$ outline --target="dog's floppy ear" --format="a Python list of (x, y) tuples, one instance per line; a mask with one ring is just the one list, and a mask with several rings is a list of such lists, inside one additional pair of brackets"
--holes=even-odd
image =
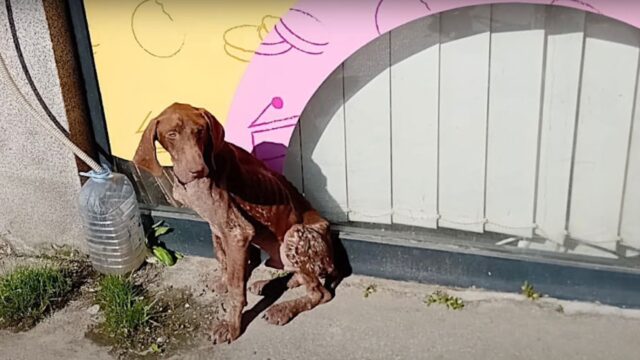
[(214, 154), (218, 153), (222, 149), (224, 145), (225, 132), (223, 127), (215, 117), (211, 113), (204, 109), (199, 109), (203, 117), (207, 120), (209, 127), (213, 150)]
[(134, 157), (133, 161), (135, 165), (148, 171), (157, 177), (162, 175), (162, 168), (157, 159), (155, 142), (157, 139), (157, 119), (154, 119), (149, 123), (142, 136)]

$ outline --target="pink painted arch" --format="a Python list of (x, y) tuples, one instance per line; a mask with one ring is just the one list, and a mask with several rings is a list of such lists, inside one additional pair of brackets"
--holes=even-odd
[[(564, 6), (601, 14), (640, 28), (640, 1), (614, 0), (462, 0), (458, 1), (442, 0), (380, 0), (338, 1), (300, 0), (281, 20), (266, 38), (249, 65), (236, 92), (225, 127), (228, 140), (254, 153), (277, 171), (282, 171), (282, 165), (292, 132), (307, 103), (325, 79), (342, 63), (359, 49), (380, 35), (414, 20), (433, 14), (468, 6), (501, 3), (525, 3)], [(287, 51), (272, 51), (273, 44), (286, 47)]]

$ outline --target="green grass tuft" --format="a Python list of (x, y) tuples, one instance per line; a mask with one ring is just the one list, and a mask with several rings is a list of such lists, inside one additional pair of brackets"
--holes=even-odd
[(65, 303), (69, 296), (72, 288), (72, 280), (62, 269), (45, 266), (43, 267), (21, 267), (8, 274), (0, 279), (0, 325), (9, 327), (28, 328), (34, 325), (48, 314), (55, 308)]
[(459, 310), (464, 308), (464, 303), (461, 298), (452, 296), (443, 291), (438, 290), (433, 293), (427, 297), (424, 301), (429, 307), (432, 303), (445, 305), (449, 309), (455, 310)]
[(363, 294), (364, 298), (367, 298), (377, 291), (377, 285), (375, 284), (369, 284), (364, 290)]
[(536, 291), (532, 284), (531, 284), (527, 281), (525, 281), (521, 287), (521, 291), (524, 296), (533, 301), (538, 300), (541, 296), (541, 294)]
[(109, 275), (101, 279), (99, 286), (100, 288), (97, 294), (97, 301), (105, 316), (104, 328), (110, 336), (120, 337), (124, 337), (133, 333), (149, 324), (152, 317), (152, 311), (154, 304), (144, 297), (142, 291), (131, 282), (131, 280), (119, 276)]

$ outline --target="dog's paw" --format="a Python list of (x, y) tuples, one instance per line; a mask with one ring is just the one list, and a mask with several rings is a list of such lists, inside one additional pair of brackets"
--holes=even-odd
[(253, 282), (249, 287), (248, 285), (248, 291), (253, 294), (258, 296), (262, 296), (263, 295), (263, 291), (265, 287), (270, 281), (271, 280), (261, 280)]
[(262, 317), (269, 323), (275, 325), (285, 325), (295, 316), (291, 310), (290, 307), (285, 304), (275, 304), (270, 307), (265, 313)]
[(228, 321), (222, 320), (212, 328), (211, 333), (211, 339), (214, 344), (230, 343), (238, 338), (240, 334), (240, 328), (236, 326), (231, 325)]

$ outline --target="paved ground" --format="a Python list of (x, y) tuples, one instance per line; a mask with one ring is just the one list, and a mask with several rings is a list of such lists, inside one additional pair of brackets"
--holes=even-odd
[[(434, 305), (427, 307), (423, 302), (424, 297), (439, 287), (381, 280), (354, 276), (343, 283), (333, 301), (299, 317), (283, 328), (271, 326), (258, 317), (249, 326), (245, 334), (233, 344), (213, 347), (203, 339), (196, 346), (169, 357), (173, 359), (451, 359), (608, 359), (638, 359), (640, 355), (640, 311), (620, 309), (598, 305), (544, 299), (532, 302), (517, 294), (504, 294), (479, 291), (445, 289), (451, 294), (461, 297), (465, 302), (464, 309), (455, 311)], [(69, 306), (27, 333), (18, 334), (0, 333), (0, 358), (12, 360), (35, 359), (109, 359), (108, 349), (94, 344), (84, 337), (84, 330), (94, 320), (86, 311), (88, 304), (77, 303)], [(162, 273), (158, 286), (189, 286), (197, 293), (202, 291), (203, 277), (199, 274), (215, 265), (211, 259), (190, 258)], [(376, 284), (377, 291), (364, 298), (364, 288)], [(249, 301), (251, 307), (260, 299), (252, 296)], [(267, 276), (263, 270), (257, 276)]]

